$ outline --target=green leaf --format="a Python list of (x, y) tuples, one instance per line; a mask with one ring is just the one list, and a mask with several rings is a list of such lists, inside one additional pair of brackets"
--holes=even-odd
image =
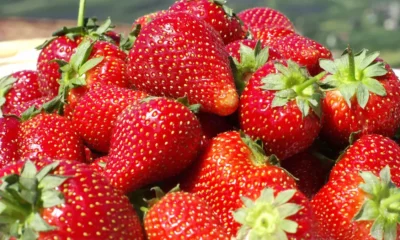
[(37, 50), (41, 50), (51, 43), (51, 42), (55, 40), (55, 38), (51, 38), (51, 39), (46, 40), (40, 45), (34, 48)]
[(333, 89), (338, 87), (339, 86), (339, 82), (334, 75), (329, 75), (325, 77), (321, 82), (323, 84), (321, 84), (324, 89)]
[(46, 190), (53, 189), (62, 185), (65, 181), (69, 179), (69, 177), (57, 175), (46, 175), (41, 181), (39, 185), (39, 188)]
[(380, 213), (379, 212), (379, 208), (374, 201), (370, 200), (366, 200), (365, 202), (360, 209), (355, 215), (353, 219), (355, 221), (366, 221), (375, 220)]
[(326, 59), (320, 59), (319, 64), (322, 69), (329, 73), (333, 74), (337, 72), (338, 71), (337, 66), (334, 61)]
[(29, 119), (34, 117), (35, 116), (40, 113), (40, 110), (35, 107), (36, 106), (31, 106), (31, 107), (26, 110), (26, 111), (21, 114), (21, 121), (23, 122)]
[(101, 57), (95, 58), (90, 59), (83, 64), (79, 69), (78, 74), (81, 75), (82, 75), (99, 64), (103, 61), (104, 57), (102, 55)]
[(297, 213), (302, 209), (301, 205), (300, 205), (293, 203), (286, 203), (277, 207), (279, 212), (280, 217), (282, 218), (286, 218), (293, 215)]
[(369, 98), (369, 92), (367, 88), (362, 84), (359, 84), (356, 94), (358, 103), (361, 107), (362, 108), (364, 109), (368, 102)]
[(385, 96), (387, 95), (386, 90), (382, 83), (381, 83), (375, 79), (371, 78), (364, 78), (362, 82), (368, 90), (374, 93), (379, 96)]
[(256, 53), (256, 57), (255, 62), (256, 60), (255, 68), (253, 69), (254, 73), (256, 71), (267, 63), (269, 56), (269, 49), (268, 47), (264, 47), (257, 55)]
[(107, 19), (102, 25), (97, 28), (96, 33), (99, 35), (101, 35), (105, 33), (111, 29), (112, 27), (112, 23), (110, 18), (107, 18)]
[[(275, 233), (274, 234), (274, 238), (272, 239), (281, 240), (288, 240), (287, 234), (285, 233), (283, 229), (277, 229)], [(290, 228), (290, 226), (285, 227), (288, 228)], [(286, 223), (281, 223), (284, 224)], [(251, 240), (253, 240), (252, 238)]]
[[(277, 70), (285, 76), (290, 76), (291, 74), (291, 72), (288, 67), (285, 66), (281, 63), (280, 62), (276, 62), (274, 65)], [(287, 63), (289, 64), (291, 61), (292, 60), (288, 60)]]
[(374, 52), (370, 54), (366, 55), (367, 50), (364, 49), (362, 54), (360, 55), (362, 60), (359, 64), (358, 67), (360, 69), (364, 69), (371, 65), (378, 57), (381, 54), (378, 52)]
[(374, 77), (383, 76), (387, 74), (387, 71), (384, 65), (384, 63), (380, 62), (378, 62), (366, 68), (363, 72), (364, 76), (367, 77)]
[(25, 227), (23, 233), (21, 237), (21, 240), (34, 240), (39, 238), (37, 237), (39, 237), (37, 232), (36, 232), (32, 229), (28, 227)]
[[(9, 75), (0, 79), (0, 89), (3, 89), (8, 87), (8, 90), (18, 79), (13, 77), (12, 75)], [(3, 92), (3, 95), (1, 96), (3, 96), (8, 92)]]
[(32, 229), (37, 232), (45, 232), (57, 229), (56, 227), (51, 226), (41, 217), (39, 213), (35, 213), (29, 224)]
[(286, 88), (285, 83), (286, 82), (282, 81), (282, 75), (280, 74), (270, 74), (261, 80), (261, 81), (264, 85), (260, 87), (261, 89), (268, 90), (281, 90)]
[(274, 190), (271, 188), (264, 188), (261, 193), (259, 198), (256, 200), (256, 204), (258, 203), (267, 202), (265, 203), (270, 203), (274, 202)]
[(0, 201), (0, 215), (3, 211), (4, 213), (5, 208), (6, 210), (6, 205), (5, 204), (1, 202), (1, 199)]
[(276, 96), (275, 96), (272, 102), (272, 108), (285, 106), (288, 102), (289, 100), (287, 98), (283, 98)]
[(44, 208), (48, 208), (56, 206), (64, 203), (65, 202), (63, 194), (60, 191), (52, 189), (50, 190), (46, 190), (42, 192), (41, 197), (42, 205)]
[(351, 97), (352, 99), (356, 92), (356, 90), (359, 84), (357, 83), (352, 83), (350, 84), (346, 84), (340, 85), (338, 89), (344, 98), (349, 107), (351, 107)]
[(33, 162), (29, 160), (27, 160), (23, 167), (22, 171), (20, 176), (23, 178), (35, 178), (35, 176), (37, 173), (37, 169)]
[(78, 77), (71, 79), (70, 80), (70, 84), (71, 86), (69, 87), (73, 88), (83, 86), (87, 85), (86, 84), (86, 79), (85, 81), (84, 76), (80, 77)]
[(398, 223), (399, 224), (397, 221), (392, 221), (394, 222), (387, 222), (384, 227), (384, 231), (383, 238), (385, 240), (394, 240), (398, 239), (397, 236)]
[(52, 171), (58, 167), (59, 163), (60, 162), (56, 161), (52, 163), (47, 165), (40, 170), (37, 174), (36, 177), (39, 182), (47, 175)]
[(283, 219), (285, 220), (282, 220), (281, 226), (282, 230), (288, 233), (292, 233), (293, 234), (297, 232), (298, 227), (298, 223), (291, 220)]
[(275, 201), (275, 205), (281, 205), (286, 203), (291, 199), (292, 199), (296, 192), (296, 190), (295, 189), (291, 189), (289, 190), (281, 191), (276, 197)]
[(310, 107), (307, 100), (303, 99), (304, 98), (297, 97), (296, 100), (297, 105), (299, 108), (302, 114), (303, 118), (307, 116), (308, 116), (310, 108)]
[(20, 194), (21, 198), (25, 200), (28, 203), (32, 205), (36, 205), (38, 194), (36, 190), (37, 189), (30, 190), (32, 189), (27, 190), (23, 189), (21, 189)]
[(90, 54), (93, 46), (93, 43), (89, 40), (83, 40), (79, 45), (77, 48), (76, 52), (72, 55), (70, 62), (74, 71), (78, 72), (79, 69), (85, 61), (86, 61)]
[(279, 97), (284, 98), (292, 99), (296, 97), (296, 92), (292, 89), (287, 89), (279, 91), (278, 91), (274, 94)]
[(379, 216), (375, 221), (372, 226), (370, 235), (374, 238), (378, 240), (384, 239), (383, 238), (384, 232), (385, 220), (383, 216)]
[(387, 164), (380, 172), (379, 177), (380, 175), (380, 180), (384, 183), (388, 185), (391, 183), (391, 177), (390, 168)]
[(243, 225), (246, 224), (246, 219), (247, 213), (245, 209), (246, 208), (242, 208), (234, 212), (233, 213), (233, 217), (235, 221)]
[(250, 208), (254, 206), (255, 204), (251, 199), (243, 196), (240, 197), (240, 198), (243, 203), (245, 207)]

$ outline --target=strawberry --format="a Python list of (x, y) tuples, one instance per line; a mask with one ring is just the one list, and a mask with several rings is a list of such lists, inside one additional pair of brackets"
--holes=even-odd
[(18, 149), (18, 145), (17, 140), (18, 136), (19, 122), (16, 118), (10, 117), (2, 117), (0, 120), (0, 169), (1, 169), (10, 163), (17, 161), (18, 157), (17, 151)]
[(263, 141), (265, 150), (269, 154), (276, 154), (279, 159), (283, 160), (310, 147), (318, 135), (321, 128), (321, 106), (320, 102), (321, 94), (316, 83), (319, 77), (310, 77), (306, 69), (302, 68), (291, 60), (284, 62), (268, 62), (253, 75), (242, 94), (240, 102), (239, 115), (240, 126), (243, 131), (254, 139), (258, 138)]
[(247, 9), (237, 14), (238, 16), (249, 29), (252, 33), (259, 29), (266, 28), (283, 28), (288, 29), (294, 31), (294, 27), (290, 20), (282, 13), (274, 9), (269, 8), (265, 7), (264, 8), (259, 7), (255, 8)]
[(191, 104), (202, 104), (202, 110), (224, 116), (234, 113), (238, 106), (238, 96), (236, 90), (227, 52), (225, 51), (223, 43), (217, 32), (202, 20), (183, 12), (167, 14), (154, 20), (142, 29), (134, 45), (129, 54), (129, 73), (133, 86), (137, 89), (157, 96), (180, 97), (187, 96)]
[(209, 24), (219, 33), (223, 40), (225, 44), (229, 44), (231, 42), (245, 38), (246, 34), (241, 25), (239, 20), (236, 15), (229, 7), (225, 5), (226, 1), (222, 0), (177, 0), (169, 9), (169, 11), (174, 12), (186, 12), (199, 18), (203, 20)]
[(195, 195), (185, 192), (179, 191), (179, 189), (174, 189), (170, 192), (166, 194), (158, 188), (154, 188), (157, 194), (157, 198), (149, 200), (149, 209), (147, 209), (144, 220), (144, 224), (148, 240), (168, 239), (208, 239), (229, 240), (230, 238), (227, 234), (224, 228), (220, 223), (214, 213), (206, 202)]
[(159, 11), (158, 11), (151, 13), (145, 15), (140, 17), (133, 22), (131, 30), (135, 30), (139, 24), (141, 27), (142, 28), (152, 21), (154, 19), (158, 17), (163, 16), (169, 12), (166, 10), (161, 10)]
[(34, 108), (38, 109), (42, 108), (45, 103), (46, 103), (53, 99), (52, 98), (51, 96), (46, 96), (42, 97), (25, 102), (15, 107), (9, 114), (12, 114), (17, 116), (20, 117), (30, 108)]
[(119, 191), (111, 187), (106, 179), (91, 170), (89, 166), (73, 161), (46, 161), (34, 163), (28, 160), (15, 163), (1, 169), (0, 174), (1, 180), (0, 219), (5, 220), (0, 227), (3, 237), (14, 239), (127, 239), (140, 240), (144, 238), (139, 219), (129, 202), (128, 198)]
[(101, 86), (95, 87), (85, 94), (78, 102), (75, 108), (72, 118), (72, 123), (79, 134), (90, 148), (102, 152), (108, 152), (111, 138), (111, 131), (114, 125), (115, 120), (122, 110), (129, 105), (137, 104), (141, 99), (147, 96), (147, 94), (143, 92), (122, 88), (110, 85)]
[(333, 162), (326, 159), (320, 159), (318, 158), (308, 151), (304, 151), (293, 156), (289, 158), (284, 161), (282, 161), (281, 166), (288, 171), (295, 177), (298, 179), (297, 184), (299, 189), (307, 198), (311, 199), (325, 184), (327, 180), (330, 168)]
[(104, 171), (105, 168), (108, 161), (108, 156), (104, 156), (96, 159), (91, 163), (90, 162), (90, 167), (96, 172), (102, 175), (103, 175)]
[(15, 108), (24, 103), (41, 97), (43, 96), (39, 90), (38, 79), (38, 75), (36, 71), (25, 70), (13, 73), (13, 74), (0, 79), (0, 117), (2, 114), (12, 114)]
[(260, 40), (264, 45), (268, 45), (269, 46), (271, 45), (279, 39), (286, 36), (291, 35), (295, 35), (296, 33), (292, 30), (287, 28), (279, 27), (275, 27), (271, 28), (267, 27), (263, 27), (253, 31), (254, 39)]
[(108, 161), (106, 167), (105, 174), (113, 186), (127, 192), (135, 190), (145, 185), (176, 175), (190, 164), (197, 155), (200, 148), (202, 135), (200, 123), (194, 114), (187, 107), (180, 103), (170, 99), (164, 98), (147, 98), (140, 104), (136, 104), (130, 105), (121, 112), (117, 119), (113, 130)]
[(325, 114), (324, 125), (323, 123), (322, 134), (331, 144), (343, 147), (347, 145), (349, 136), (354, 132), (359, 132), (358, 136), (375, 133), (390, 137), (394, 137), (396, 129), (400, 127), (400, 97), (398, 93), (400, 92), (400, 83), (390, 66), (378, 59), (379, 53), (368, 53), (366, 49), (355, 55), (350, 48), (346, 53), (340, 58), (334, 61), (322, 60), (321, 67), (328, 73), (322, 82), (326, 91), (326, 96), (323, 101), (322, 107)]
[(280, 186), (283, 189), (296, 188), (296, 183), (284, 170), (272, 164), (274, 158), (265, 156), (262, 147), (255, 143), (247, 136), (235, 131), (222, 133), (212, 139), (201, 156), (183, 175), (180, 182), (183, 190), (196, 194), (210, 204), (210, 205), (226, 228), (229, 235), (235, 235), (241, 224), (235, 221), (233, 217), (232, 212), (242, 207), (241, 196), (250, 197), (254, 199), (258, 197), (262, 190), (269, 187), (272, 188)]
[(271, 46), (278, 50), (285, 59), (290, 59), (302, 66), (306, 67), (312, 76), (319, 74), (322, 70), (319, 65), (319, 59), (332, 59), (332, 53), (325, 47), (319, 43), (311, 39), (295, 34), (289, 34), (276, 40), (271, 42)]
[[(343, 177), (337, 178), (331, 178), (327, 185), (322, 188), (312, 200), (312, 205), (316, 216), (320, 239), (332, 239), (343, 240), (347, 239), (362, 240), (378, 239), (393, 240), (399, 239), (400, 233), (399, 203), (400, 193), (399, 182), (393, 182), (391, 179), (390, 168), (387, 166), (381, 170), (378, 177), (375, 171), (348, 171)], [(380, 162), (374, 159), (374, 163)], [(400, 169), (397, 163), (396, 169)]]
[(255, 40), (250, 40), (246, 39), (236, 41), (229, 44), (225, 47), (232, 59), (235, 66), (234, 70), (235, 74), (235, 79), (236, 87), (241, 94), (246, 84), (251, 77), (253, 73), (263, 66), (267, 61), (281, 59), (281, 55), (274, 49), (266, 46), (260, 42)]
[(39, 114), (21, 123), (18, 135), (18, 141), (19, 147), (18, 152), (21, 158), (33, 159), (37, 159), (39, 160), (47, 158), (51, 158), (65, 160), (74, 160), (83, 162), (85, 160), (84, 147), (83, 142), (74, 128), (71, 122), (64, 117), (55, 114), (39, 113)]

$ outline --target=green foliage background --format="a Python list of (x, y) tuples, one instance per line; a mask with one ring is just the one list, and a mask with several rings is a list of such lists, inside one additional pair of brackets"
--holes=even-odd
[[(258, 6), (266, 6), (277, 9), (286, 14), (294, 23), (299, 32), (326, 45), (338, 55), (349, 43), (356, 49), (367, 48), (374, 51), (380, 51), (383, 58), (395, 67), (400, 67), (400, 0), (394, 0), (276, 0), (228, 0), (228, 4), (237, 12), (247, 8)], [(132, 23), (138, 17), (147, 13), (168, 8), (175, 0), (87, 0), (87, 16), (96, 16), (101, 19), (110, 16), (114, 22)], [(0, 0), (0, 16), (4, 17), (11, 16), (42, 18), (62, 18), (69, 19), (74, 18), (77, 12), (78, 0)]]

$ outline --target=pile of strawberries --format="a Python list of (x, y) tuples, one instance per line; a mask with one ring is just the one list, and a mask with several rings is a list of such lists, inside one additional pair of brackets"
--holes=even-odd
[(110, 19), (99, 25), (95, 19), (83, 19), (83, 0), (77, 27), (61, 29), (42, 45), (36, 71), (19, 71), (0, 80), (0, 239), (133, 239), (277, 239), (329, 239), (358, 240), (375, 239), (400, 240), (400, 148), (396, 141), (400, 122), (400, 82), (389, 65), (377, 53), (364, 50), (355, 53), (349, 46), (340, 58), (334, 59), (330, 51), (319, 43), (298, 34), (289, 19), (276, 10), (264, 7), (249, 9), (236, 14), (221, 0), (178, 0), (169, 9), (141, 17), (134, 22), (131, 33), (125, 39), (116, 33)]

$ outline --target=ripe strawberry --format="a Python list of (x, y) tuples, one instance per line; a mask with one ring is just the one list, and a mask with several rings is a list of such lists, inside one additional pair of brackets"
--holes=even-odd
[(95, 87), (82, 97), (76, 105), (72, 118), (72, 123), (79, 134), (90, 148), (105, 153), (109, 151), (109, 146), (111, 138), (111, 131), (114, 125), (114, 123), (117, 117), (127, 106), (137, 104), (142, 99), (148, 95), (143, 92), (122, 88), (110, 85), (101, 86)]
[(240, 126), (242, 130), (253, 138), (262, 140), (264, 144), (264, 148), (268, 154), (276, 154), (279, 159), (283, 160), (306, 149), (311, 145), (318, 135), (321, 127), (321, 117), (320, 102), (321, 94), (316, 83), (319, 77), (310, 77), (306, 69), (300, 67), (295, 63), (289, 60), (288, 62), (267, 63), (253, 75), (242, 94), (240, 102), (239, 115)]
[(212, 139), (200, 158), (185, 173), (182, 177), (181, 184), (183, 190), (194, 193), (209, 203), (213, 210), (227, 229), (228, 234), (234, 236), (241, 225), (233, 220), (232, 212), (242, 207), (241, 197), (244, 196), (256, 199), (263, 189), (268, 187), (273, 188), (280, 186), (282, 187), (278, 189), (287, 189), (296, 187), (295, 181), (282, 169), (271, 164), (273, 158), (266, 157), (263, 153), (262, 147), (255, 143), (248, 137), (232, 131), (223, 133)]
[(105, 173), (113, 186), (127, 192), (135, 190), (145, 185), (176, 175), (190, 164), (194, 159), (199, 151), (202, 135), (200, 124), (195, 115), (184, 105), (176, 101), (164, 98), (147, 98), (142, 103), (128, 106), (118, 117), (113, 130), (108, 161)]
[(14, 109), (20, 105), (32, 100), (42, 97), (42, 95), (39, 90), (38, 79), (38, 75), (36, 71), (25, 70), (13, 73), (13, 74), (0, 79), (0, 117), (2, 114), (12, 114)]
[(135, 30), (139, 24), (141, 27), (142, 28), (152, 21), (154, 19), (158, 17), (163, 16), (169, 12), (166, 10), (161, 10), (159, 11), (158, 11), (151, 13), (145, 15), (140, 17), (133, 22), (131, 30)]
[(19, 146), (18, 153), (21, 158), (42, 160), (40, 159), (50, 158), (64, 160), (74, 160), (83, 162), (85, 160), (84, 147), (83, 142), (74, 128), (71, 122), (64, 117), (55, 114), (39, 113), (39, 114), (21, 123), (18, 135), (18, 142)]
[(234, 71), (235, 75), (235, 83), (239, 93), (242, 93), (248, 81), (255, 72), (264, 65), (267, 61), (280, 59), (282, 58), (280, 54), (274, 48), (270, 48), (258, 41), (245, 39), (236, 41), (229, 44), (225, 47), (227, 51), (232, 58), (235, 65)]
[(2, 117), (0, 120), (0, 170), (8, 164), (17, 161), (18, 157), (17, 151), (18, 149), (17, 137), (18, 137), (19, 122), (16, 118), (10, 117)]
[(169, 11), (174, 12), (186, 12), (203, 20), (209, 24), (219, 33), (223, 40), (225, 45), (237, 40), (243, 39), (246, 37), (246, 33), (243, 29), (239, 20), (233, 10), (226, 5), (226, 1), (220, 0), (177, 0), (169, 9)]
[(5, 220), (0, 227), (3, 237), (14, 239), (101, 239), (129, 239), (140, 240), (144, 238), (139, 219), (129, 202), (128, 198), (121, 192), (111, 187), (104, 177), (97, 174), (86, 165), (73, 161), (53, 162), (48, 160), (36, 163), (20, 161), (1, 169), (0, 174), (1, 180), (0, 219)]
[(400, 127), (400, 83), (390, 67), (377, 58), (380, 53), (368, 53), (366, 49), (354, 56), (352, 50), (335, 61), (329, 61), (325, 60), (321, 61), (321, 67), (328, 73), (322, 82), (327, 90), (322, 106), (325, 117), (322, 131), (322, 135), (332, 144), (340, 146), (347, 146), (349, 136), (354, 132), (360, 131), (360, 135), (375, 133), (390, 137), (394, 137), (396, 129)]
[(9, 114), (11, 114), (15, 115), (19, 117), (22, 117), (23, 113), (27, 111), (30, 108), (34, 108), (38, 109), (42, 108), (43, 105), (51, 100), (53, 98), (50, 96), (46, 96), (39, 98), (28, 101), (21, 104), (15, 107)]
[[(390, 168), (387, 166), (380, 171), (379, 177), (372, 171), (347, 171), (346, 175), (337, 178), (331, 178), (329, 182), (316, 194), (312, 201), (312, 205), (317, 219), (319, 239), (332, 239), (343, 240), (347, 239), (362, 240), (382, 239), (393, 240), (399, 239), (400, 234), (399, 201), (400, 193), (399, 182), (393, 182), (391, 179)], [(400, 168), (396, 163), (396, 169)], [(372, 160), (379, 164), (377, 160)]]
[(238, 96), (235, 89), (233, 77), (227, 53), (224, 48), (223, 42), (215, 31), (204, 21), (183, 12), (166, 14), (154, 20), (143, 28), (129, 54), (129, 75), (135, 88), (147, 92), (152, 95), (173, 97), (175, 98), (187, 96), (191, 104), (201, 104), (204, 111), (224, 116), (232, 113), (238, 108)]
[(105, 168), (108, 161), (108, 156), (104, 156), (96, 159), (91, 163), (90, 162), (90, 166), (93, 170), (101, 175), (105, 174), (104, 173)]
[(293, 30), (285, 28), (279, 27), (275, 27), (271, 28), (267, 27), (263, 27), (253, 31), (253, 35), (254, 39), (259, 40), (265, 45), (269, 46), (271, 45), (279, 39), (286, 36), (290, 35), (294, 35), (296, 34)]
[(158, 188), (154, 188), (157, 192), (157, 198), (150, 200), (149, 208), (146, 213), (144, 220), (144, 224), (148, 240), (177, 239), (204, 239), (229, 240), (230, 238), (207, 203), (195, 195), (180, 191), (177, 189), (165, 194)]
[(308, 151), (304, 151), (293, 156), (289, 158), (284, 161), (282, 161), (281, 166), (288, 171), (295, 177), (298, 179), (297, 184), (299, 189), (307, 198), (311, 199), (325, 184), (328, 178), (329, 171), (331, 166), (333, 162), (323, 162)]
[(290, 20), (282, 13), (274, 9), (269, 8), (265, 7), (264, 8), (256, 7), (258, 8), (253, 8), (245, 10), (239, 13), (238, 12), (238, 16), (249, 29), (252, 33), (259, 29), (266, 28), (283, 28), (288, 29), (294, 31), (294, 27)]
[(285, 59), (290, 59), (302, 66), (306, 67), (312, 76), (319, 74), (322, 70), (319, 65), (319, 59), (332, 59), (332, 54), (329, 50), (319, 43), (315, 41), (305, 37), (295, 34), (290, 34), (276, 40), (276, 41), (271, 42), (271, 46), (278, 50)]

